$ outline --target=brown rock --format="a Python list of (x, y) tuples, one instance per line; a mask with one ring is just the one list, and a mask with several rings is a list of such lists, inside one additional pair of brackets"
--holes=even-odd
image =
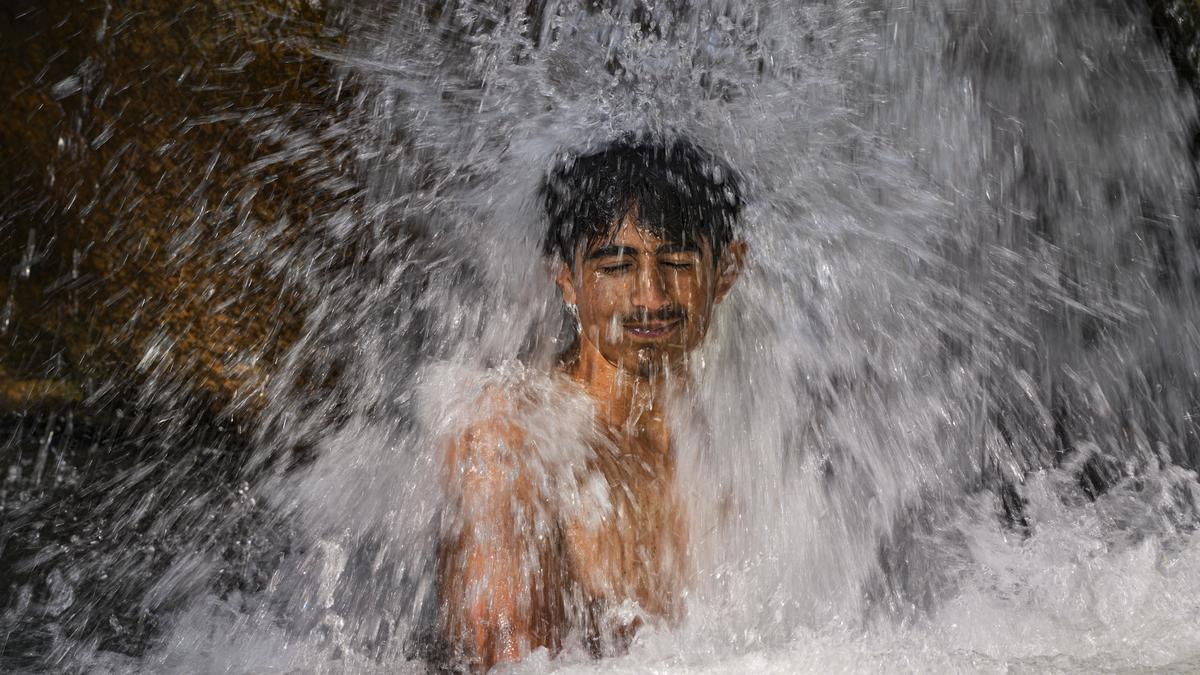
[[(104, 381), (152, 383), (229, 413), (251, 407), (282, 354), (294, 340), (304, 317), (293, 248), (315, 212), (346, 193), (347, 177), (334, 143), (321, 135), (336, 120), (339, 88), (332, 64), (313, 51), (339, 49), (335, 14), (316, 0), (212, 0), (208, 2), (35, 0), (8, 4), (0, 12), (1, 97), (9, 106), (0, 119), (0, 264), (0, 365), (0, 389), (28, 399), (44, 389), (54, 401), (81, 387), (87, 393)], [(35, 356), (53, 344), (52, 359)]]

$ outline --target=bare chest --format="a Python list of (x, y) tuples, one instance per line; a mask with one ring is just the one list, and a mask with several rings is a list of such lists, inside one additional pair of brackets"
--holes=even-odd
[(632, 438), (598, 450), (588, 472), (592, 479), (599, 478), (606, 484), (609, 504), (605, 512), (567, 522), (565, 540), (573, 580), (586, 601), (612, 607), (627, 605), (630, 600), (644, 613), (667, 618), (678, 617), (678, 598), (686, 571), (686, 528), (683, 510), (677, 494), (669, 452)]

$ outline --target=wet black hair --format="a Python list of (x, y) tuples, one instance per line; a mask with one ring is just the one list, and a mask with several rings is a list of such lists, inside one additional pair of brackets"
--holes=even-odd
[(541, 192), (549, 222), (542, 253), (573, 265), (576, 248), (581, 242), (586, 245), (611, 234), (615, 225), (634, 208), (640, 225), (664, 240), (684, 245), (707, 241), (716, 259), (731, 240), (743, 203), (739, 178), (731, 168), (715, 156), (682, 139), (666, 143), (628, 137), (614, 141), (593, 153), (567, 157), (547, 175)]

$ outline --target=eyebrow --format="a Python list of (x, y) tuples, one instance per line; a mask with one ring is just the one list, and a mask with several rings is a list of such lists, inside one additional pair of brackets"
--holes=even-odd
[(586, 257), (587, 261), (601, 258), (618, 257), (635, 257), (638, 253), (637, 249), (631, 247), (616, 245), (607, 245), (599, 248), (589, 253)]
[[(633, 247), (618, 245), (608, 245), (596, 249), (586, 256), (587, 260), (615, 257), (635, 257), (639, 250)], [(701, 255), (703, 251), (694, 243), (687, 243), (669, 242), (658, 247), (655, 251), (656, 255), (683, 253)]]

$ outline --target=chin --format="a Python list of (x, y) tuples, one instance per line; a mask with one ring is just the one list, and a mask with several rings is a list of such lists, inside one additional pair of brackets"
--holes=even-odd
[(662, 370), (660, 365), (659, 365), (653, 361), (637, 361), (636, 373), (639, 377), (647, 379), (652, 379), (658, 376)]
[(678, 370), (683, 359), (677, 354), (669, 353), (662, 349), (644, 349), (638, 351), (635, 358), (636, 371), (639, 376), (645, 378), (656, 378), (668, 372)]

